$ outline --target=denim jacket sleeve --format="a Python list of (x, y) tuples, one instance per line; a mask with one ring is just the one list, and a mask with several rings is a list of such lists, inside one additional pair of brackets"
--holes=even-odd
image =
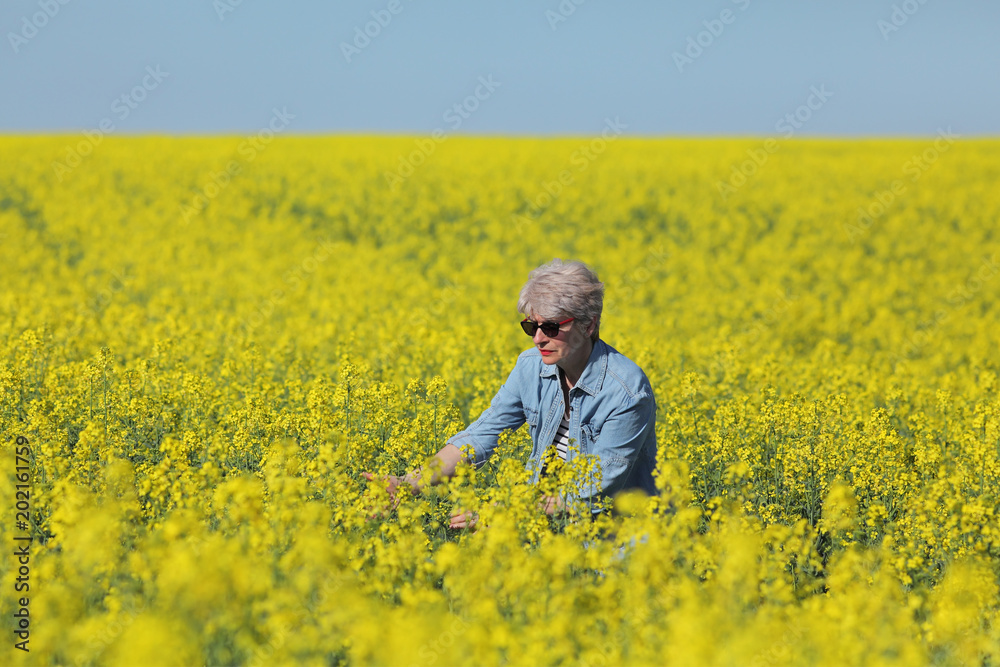
[(526, 419), (519, 388), (520, 384), (517, 380), (522, 360), (520, 356), (517, 364), (492, 400), (490, 406), (471, 424), (464, 430), (449, 438), (446, 444), (451, 444), (461, 448), (466, 445), (472, 445), (473, 451), (469, 459), (477, 466), (485, 462), (492, 454), (497, 445), (499, 433), (507, 429), (516, 430), (525, 423)]
[(626, 487), (635, 470), (641, 456), (648, 455), (646, 451), (655, 440), (655, 400), (651, 392), (647, 392), (634, 397), (633, 401), (616, 410), (604, 423), (599, 435), (592, 445), (592, 451), (600, 457), (602, 474), (600, 496), (611, 496)]

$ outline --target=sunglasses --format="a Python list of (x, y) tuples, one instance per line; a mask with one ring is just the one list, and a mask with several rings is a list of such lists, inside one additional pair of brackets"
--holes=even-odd
[(533, 337), (538, 329), (541, 329), (544, 335), (550, 338), (554, 338), (559, 334), (561, 325), (574, 321), (575, 318), (571, 318), (558, 322), (553, 322), (549, 321), (537, 323), (527, 318), (519, 323), (526, 335)]

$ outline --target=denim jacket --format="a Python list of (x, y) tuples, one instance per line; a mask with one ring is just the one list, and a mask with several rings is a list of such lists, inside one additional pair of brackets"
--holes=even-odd
[[(652, 474), (656, 459), (655, 420), (656, 405), (651, 386), (644, 372), (632, 361), (599, 339), (594, 344), (587, 366), (569, 394), (570, 412), (569, 437), (583, 455), (595, 455), (600, 459), (601, 479), (599, 485), (593, 482), (581, 489), (580, 498), (584, 500), (613, 495), (625, 489), (640, 489), (650, 494), (657, 494)], [(448, 443), (460, 447), (469, 444), (475, 450), (469, 454), (474, 464), (482, 464), (491, 456), (502, 430), (518, 428), (527, 421), (533, 443), (528, 469), (533, 471), (532, 483), (538, 482), (542, 456), (553, 441), (565, 410), (557, 366), (544, 364), (537, 348), (532, 348), (520, 354), (513, 370), (486, 410), (468, 428), (449, 439)]]

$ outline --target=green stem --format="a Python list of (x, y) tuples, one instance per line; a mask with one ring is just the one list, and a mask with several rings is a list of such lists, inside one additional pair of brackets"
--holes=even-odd
[(102, 370), (103, 382), (104, 419), (104, 442), (106, 447), (108, 440), (108, 392), (107, 371), (106, 367)]

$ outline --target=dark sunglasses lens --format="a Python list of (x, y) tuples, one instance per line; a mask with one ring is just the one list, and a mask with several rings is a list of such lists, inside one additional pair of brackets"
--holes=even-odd
[(533, 337), (537, 330), (541, 329), (544, 335), (551, 338), (558, 336), (560, 329), (560, 324), (555, 322), (545, 322), (540, 324), (530, 320), (524, 320), (519, 323), (526, 334)]

